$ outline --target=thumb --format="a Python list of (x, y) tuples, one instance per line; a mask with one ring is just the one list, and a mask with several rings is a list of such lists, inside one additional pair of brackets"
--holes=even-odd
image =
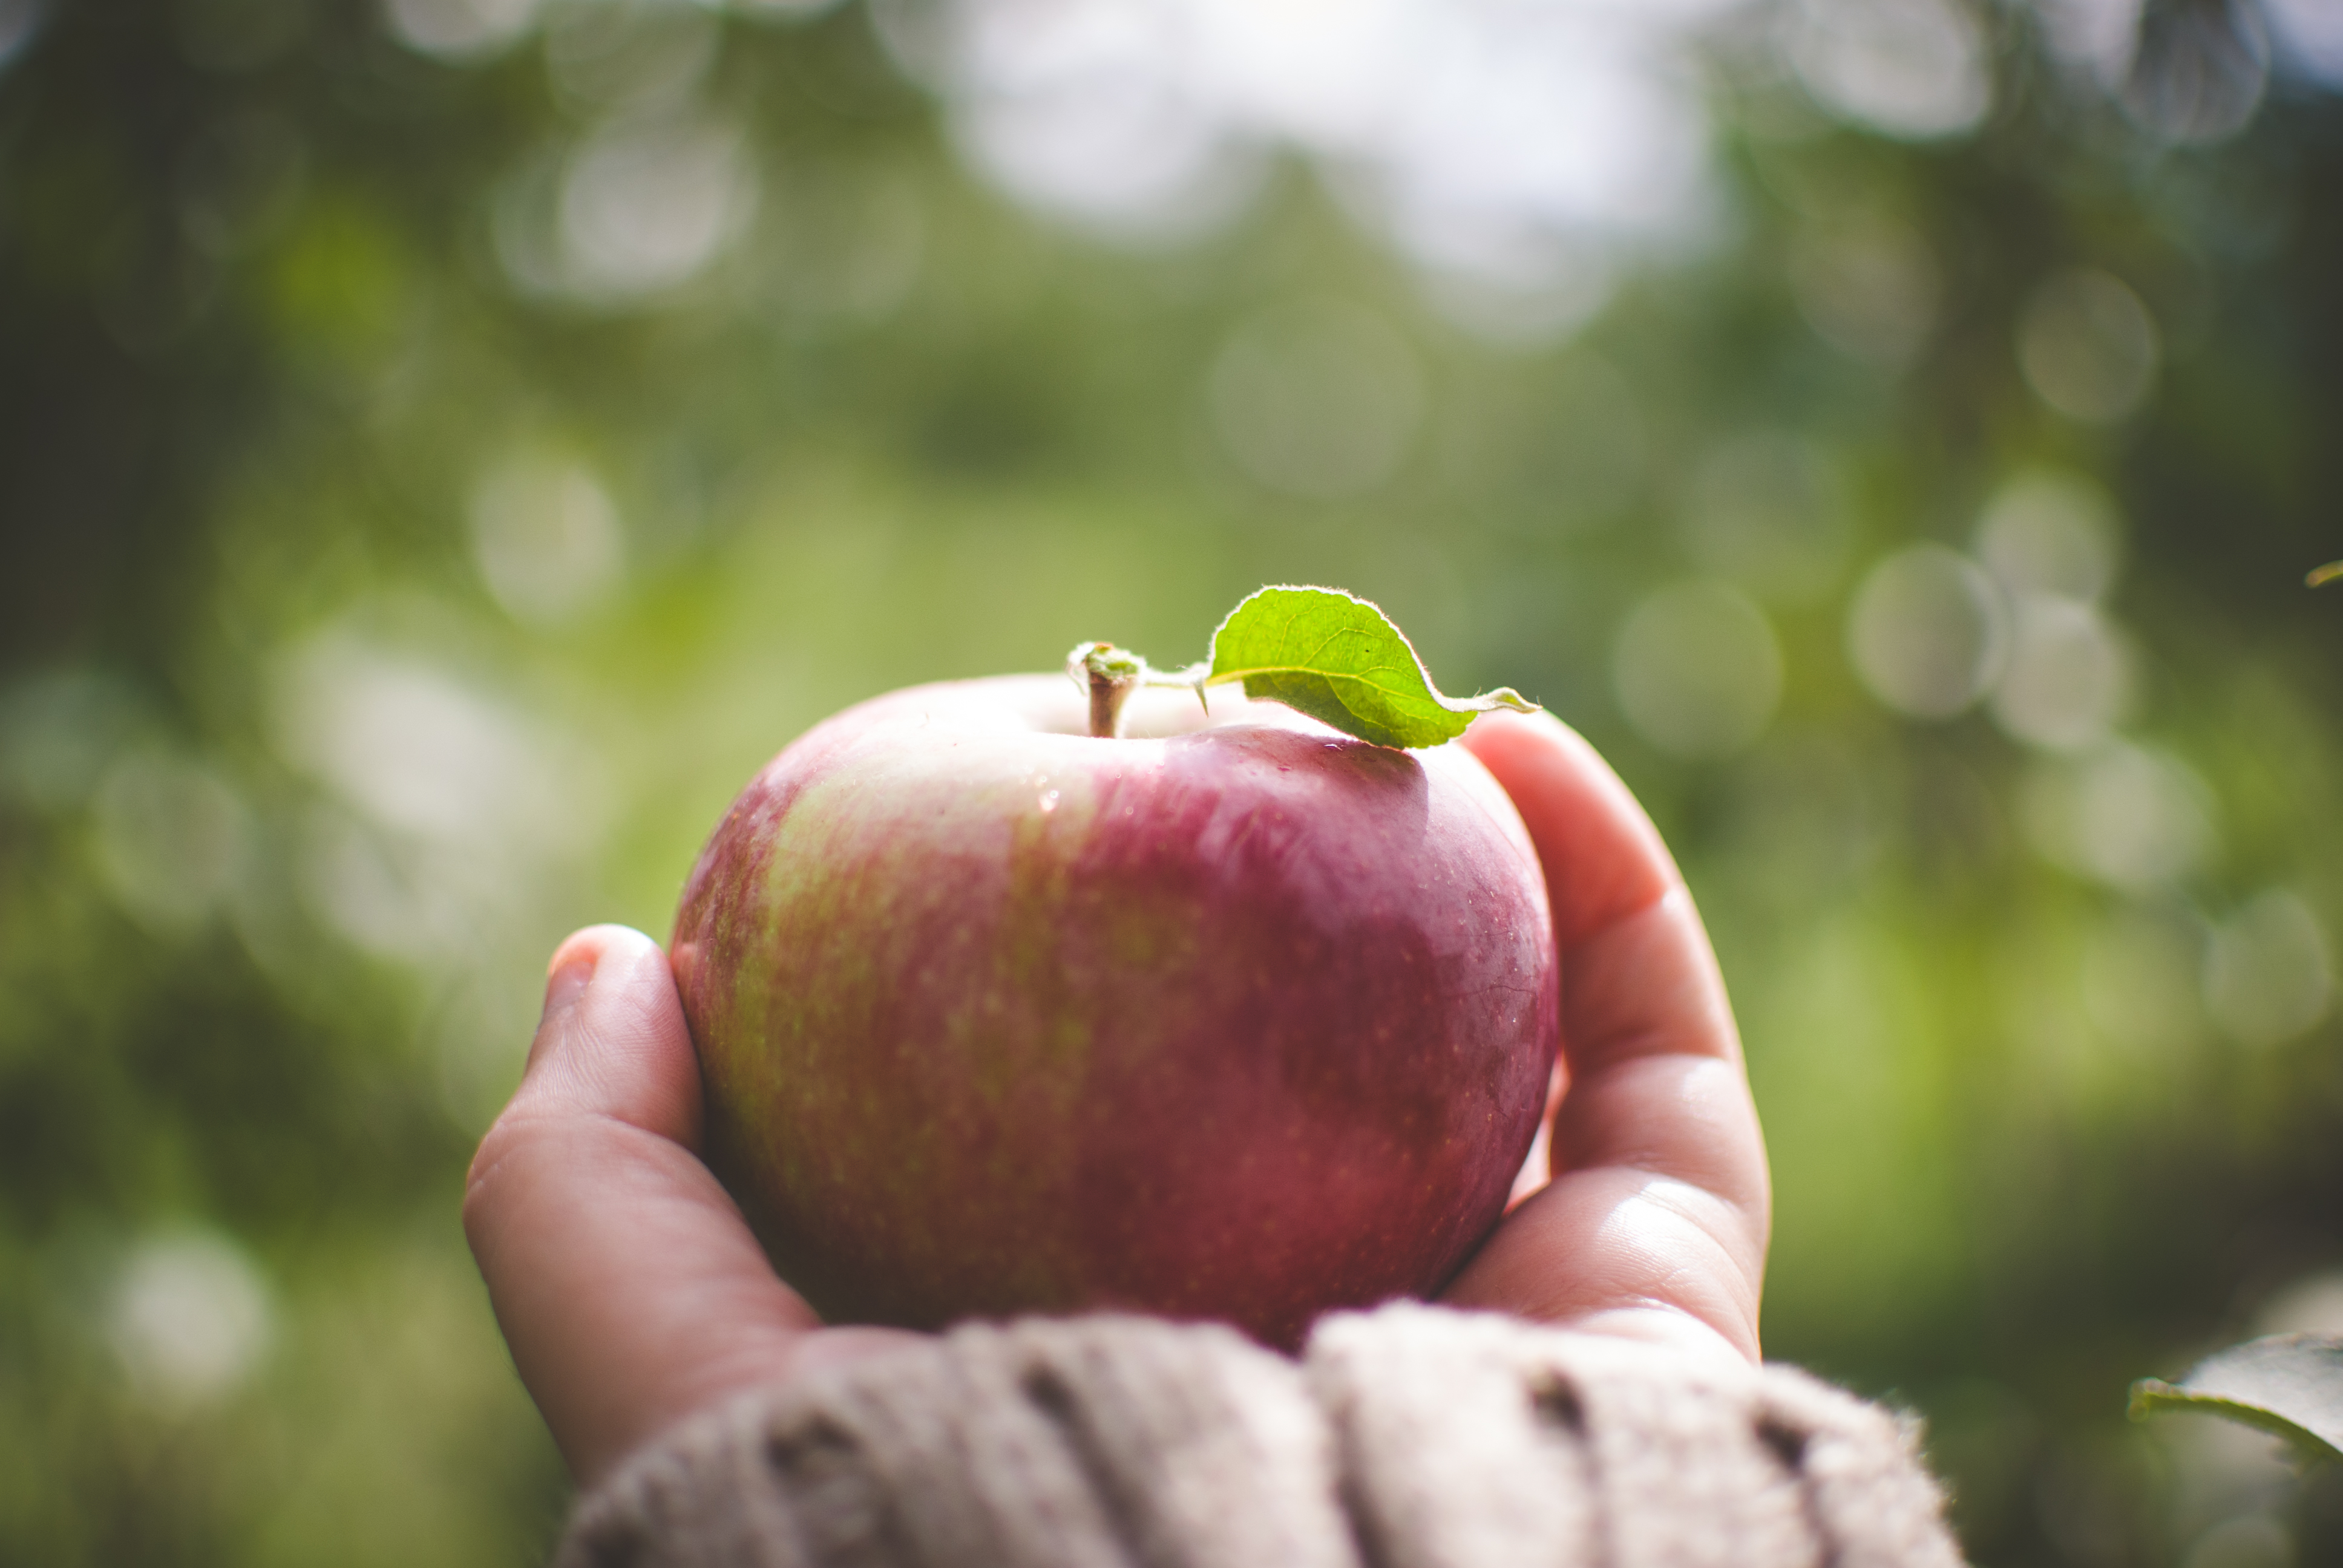
[(739, 1387), (784, 1375), (816, 1316), (775, 1274), (733, 1202), (698, 1158), (701, 1093), (696, 1060), (666, 954), (639, 931), (605, 925), (580, 931), (563, 943), (551, 962), (546, 1006), (520, 1089), (483, 1141), (469, 1174), (464, 1207), (466, 1230), (517, 1367), (577, 1477), (588, 1484), (637, 1444), (678, 1419)]
[(546, 1001), (521, 1084), (500, 1122), (538, 1118), (607, 1117), (698, 1153), (701, 1127), (701, 1088), (696, 1059), (667, 957), (653, 940), (630, 928), (606, 924), (579, 930), (559, 945), (548, 965)]

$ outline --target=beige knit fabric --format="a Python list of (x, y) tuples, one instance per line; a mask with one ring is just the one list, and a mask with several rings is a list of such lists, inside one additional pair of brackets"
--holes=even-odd
[(962, 1328), (930, 1344), (840, 1366), (699, 1416), (647, 1448), (579, 1507), (556, 1560), (558, 1568), (1960, 1568), (1934, 1485), (1915, 1455), (1912, 1432), (1887, 1414), (1789, 1369), (1748, 1370), (1693, 1361), (1653, 1347), (1412, 1304), (1325, 1321), (1298, 1365), (1222, 1329), (1109, 1316)]

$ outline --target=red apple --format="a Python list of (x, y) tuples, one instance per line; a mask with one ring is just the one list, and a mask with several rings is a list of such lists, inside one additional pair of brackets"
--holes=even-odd
[(1192, 692), (1141, 691), (1124, 739), (1088, 734), (1082, 697), (1061, 676), (922, 686), (866, 702), (821, 724), (784, 750), (743, 791), (698, 860), (683, 896), (672, 947), (706, 1085), (709, 1156), (786, 1278), (830, 1319), (930, 1327), (968, 1316), (1111, 1307), (1234, 1322), (1269, 1344), (1293, 1345), (1322, 1311), (1436, 1291), (1498, 1219), (1539, 1121), (1557, 1041), (1557, 962), (1544, 885), (1527, 832), (1500, 786), (1460, 747), (1400, 751), (1352, 739), (1283, 708), (1219, 694), (1207, 723)]

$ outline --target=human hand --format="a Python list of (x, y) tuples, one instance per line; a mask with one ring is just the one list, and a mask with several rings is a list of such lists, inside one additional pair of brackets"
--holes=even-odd
[[(665, 1427), (736, 1391), (914, 1338), (897, 1330), (822, 1326), (810, 1306), (776, 1276), (735, 1205), (699, 1159), (702, 1101), (697, 1064), (666, 955), (641, 933), (608, 925), (577, 932), (553, 956), (543, 1016), (521, 1087), (482, 1143), (467, 1185), (465, 1223), (517, 1366), (581, 1485)], [(1515, 798), (1547, 866), (1564, 968), (1564, 1033), (1569, 1087), (1554, 1115), (1554, 1180), (1509, 1214), (1443, 1296), (1445, 1302), (1680, 1344), (1705, 1354), (1756, 1354), (1756, 1301), (1766, 1226), (1765, 1165), (1730, 1016), (1704, 936), (1664, 846), (1624, 788), (1586, 744), (1552, 719), (1488, 715), (1466, 741)]]
[(1462, 742), (1492, 770), (1520, 809), (1544, 865), (1561, 963), (1563, 1096), (1550, 1110), (1545, 1139), (1553, 1179), (1511, 1211), (1439, 1298), (1448, 1305), (1502, 1311), (1575, 1329), (1659, 1341), (1704, 1353), (1758, 1358), (1758, 1304), (1771, 1218), (1765, 1151), (1721, 975), (1687, 890), (1651, 820), (1594, 748), (1550, 715), (1499, 713), (1478, 719)]
[(698, 1065), (667, 954), (640, 931), (605, 924), (569, 936), (551, 960), (545, 1006), (519, 1090), (484, 1139), (470, 1169), (464, 1204), (466, 1230), (517, 1367), (580, 1486), (590, 1485), (637, 1446), (673, 1422), (738, 1391), (919, 1337), (899, 1330), (824, 1326), (808, 1303), (778, 1277), (733, 1201), (701, 1161), (702, 1099)]

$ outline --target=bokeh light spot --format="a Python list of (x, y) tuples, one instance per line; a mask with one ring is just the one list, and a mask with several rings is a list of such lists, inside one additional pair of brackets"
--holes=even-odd
[(237, 1246), (216, 1232), (198, 1231), (150, 1237), (134, 1247), (121, 1269), (106, 1317), (106, 1334), (139, 1393), (166, 1408), (207, 1404), (230, 1392), (249, 1376), (268, 1348), (275, 1325), (267, 1289), (256, 1270)]
[(2143, 5), (2129, 69), (2118, 93), (2121, 103), (2141, 128), (2164, 140), (2183, 145), (2220, 141), (2242, 129), (2260, 105), (2268, 75), (2269, 44), (2253, 0), (2202, 0), (2192, 4), (2157, 4)]
[(421, 53), (458, 62), (486, 57), (509, 45), (528, 31), (535, 19), (538, 0), (385, 0), (385, 20), (393, 36), (408, 47)]
[(2080, 269), (2056, 274), (2036, 288), (2020, 318), (2017, 343), (2019, 363), (2026, 382), (2046, 404), (2066, 417), (2086, 423), (2111, 423), (2139, 407), (2154, 384), (2161, 350), (2155, 322), (2136, 294), (2119, 280), (2099, 270)]
[(1084, 0), (1038, 7), (1017, 0), (881, 1), (872, 17), (899, 64), (944, 94), (957, 142), (971, 164), (1021, 201), (1113, 237), (1181, 240), (1223, 226), (1252, 203), (1272, 152), (1289, 147), (1314, 162), (1340, 200), (1421, 267), (1433, 304), (1470, 330), (1501, 342), (1552, 343), (1601, 307), (1624, 255), (1695, 243), (1713, 216), (1706, 112), (1693, 59), (1706, 26), (1746, 0), (1696, 0), (1667, 5), (1523, 5), (1504, 0), (1382, 0), (1342, 5), (1311, 0), (1161, 0), (1149, 5)]
[(656, 293), (686, 282), (705, 267), (754, 207), (756, 183), (744, 149), (732, 133), (711, 126), (628, 126), (608, 130), (572, 155), (560, 187), (558, 219), (569, 282), (581, 293), (623, 298)]
[(422, 843), (366, 825), (340, 812), (322, 809), (313, 813), (303, 832), (297, 869), (301, 893), (332, 930), (363, 951), (413, 962), (461, 953), (473, 932), (462, 895), (463, 881)]
[(2007, 648), (2007, 619), (2001, 597), (1983, 570), (1965, 557), (1941, 545), (1928, 544), (1896, 552), (1871, 569), (1851, 603), (1847, 625), (1847, 650), (1855, 672), (1873, 695), (1891, 709), (1917, 718), (1941, 719), (1959, 714), (1982, 698), (2000, 673)]
[(2017, 476), (1993, 497), (1978, 523), (1976, 550), (1996, 579), (2012, 594), (2050, 594), (2083, 601), (2097, 601), (2111, 585), (2120, 559), (2121, 542), (2116, 507), (2104, 487), (2087, 477), (2066, 471), (2036, 469)]
[(1931, 139), (1967, 133), (1982, 120), (1991, 102), (1991, 82), (1977, 23), (1957, 0), (1803, 0), (1790, 14), (1789, 55), (1802, 83), (1825, 109), (1896, 138)]
[(2329, 0), (2262, 0), (2287, 63), (2312, 79), (2331, 87), (2343, 85), (2343, 9)]
[(2178, 880), (2209, 860), (2215, 843), (2206, 787), (2182, 764), (2167, 754), (2116, 742), (2083, 759), (2038, 764), (2020, 794), (2020, 819), (2034, 848), (2054, 863), (2128, 891), (2144, 892)]
[(494, 850), (521, 846), (562, 847), (589, 836), (598, 827), (601, 805), (591, 770), (537, 734), (524, 717), (443, 670), (400, 654), (382, 652), (330, 632), (291, 655), (280, 674), (274, 717), (278, 746), (289, 760), (335, 787), (343, 797), (380, 825), (431, 841)]
[(521, 456), (506, 461), (484, 475), (472, 494), (470, 518), (475, 558), (493, 596), (515, 618), (541, 625), (557, 623), (601, 600), (622, 577), (625, 541), (615, 508), (591, 473), (577, 463), (543, 456)]
[(2329, 946), (2321, 922), (2307, 902), (2292, 890), (2270, 890), (2250, 900), (2217, 929), (2206, 954), (2202, 980), (2207, 1012), (2225, 1033), (2251, 1048), (2275, 1045), (2304, 1034), (2328, 1014), (2332, 989)]
[(125, 756), (107, 769), (94, 799), (98, 863), (107, 887), (130, 915), (161, 934), (180, 934), (205, 920), (233, 890), (246, 858), (250, 830), (247, 812), (236, 790), (210, 769), (192, 759), (161, 751), (140, 749)]
[(2127, 713), (2133, 692), (2132, 657), (2120, 634), (2094, 606), (2054, 595), (2028, 594), (2016, 598), (2010, 658), (1990, 705), (1994, 719), (2006, 733), (2029, 744), (2054, 750), (2077, 751), (2094, 746), (2107, 736)]
[(1009, 191), (1034, 206), (1071, 218), (1102, 237), (1148, 245), (1183, 240), (1222, 226), (1252, 200), (1267, 169), (1259, 154), (1206, 106), (1154, 74), (1104, 65), (1051, 83), (1047, 89), (987, 94), (962, 106), (952, 121), (956, 140), (972, 163)]

